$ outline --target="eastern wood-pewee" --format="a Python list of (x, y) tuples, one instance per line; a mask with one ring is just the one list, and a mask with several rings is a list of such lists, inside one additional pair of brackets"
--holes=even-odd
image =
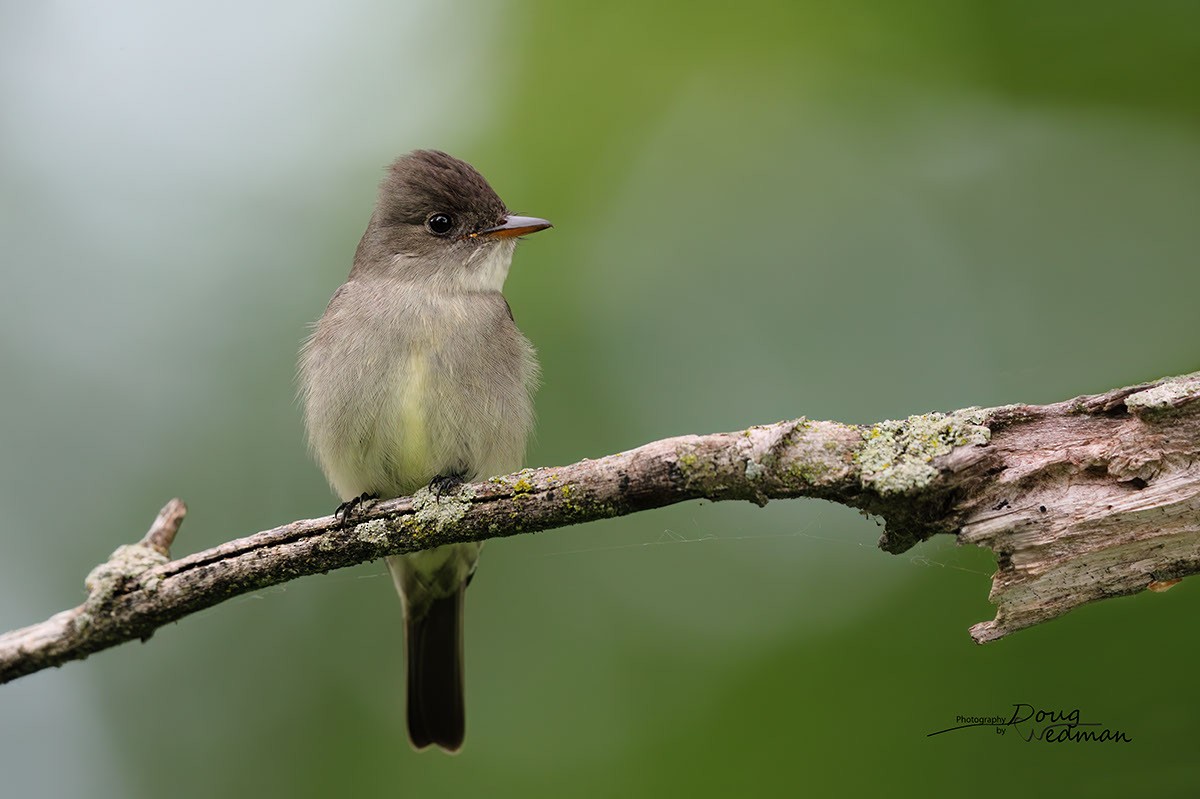
[[(300, 354), (299, 377), (310, 446), (347, 512), (363, 500), (409, 495), (431, 483), (441, 492), (449, 481), (478, 480), (520, 469), (533, 420), (532, 394), (539, 374), (534, 349), (516, 326), (502, 291), (518, 237), (551, 227), (544, 219), (514, 216), (475, 168), (442, 152), (421, 149), (394, 161), (381, 184), (377, 204), (360, 244), (348, 279), (336, 292)], [(434, 743), (451, 752), (460, 748), (464, 737), (462, 622), (464, 590), (476, 566), (479, 544), (458, 544), (386, 559), (403, 602), (406, 633), (408, 732), (418, 750)]]

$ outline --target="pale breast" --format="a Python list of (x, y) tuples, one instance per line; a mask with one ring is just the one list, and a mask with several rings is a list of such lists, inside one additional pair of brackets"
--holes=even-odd
[(495, 292), (437, 296), (412, 288), (351, 283), (339, 290), (301, 354), (300, 379), (310, 443), (336, 492), (345, 499), (364, 492), (392, 496), (409, 494), (438, 475), (463, 474), (470, 480), (520, 469), (533, 419), (531, 395), (538, 374), (533, 348), (514, 326), (502, 296)]

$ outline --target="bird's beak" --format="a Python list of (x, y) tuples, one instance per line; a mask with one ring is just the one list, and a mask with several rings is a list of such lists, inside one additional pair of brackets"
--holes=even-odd
[(551, 223), (544, 219), (532, 217), (509, 215), (503, 225), (468, 234), (468, 238), (486, 237), (491, 238), (509, 238), (522, 236), (543, 230), (552, 227)]

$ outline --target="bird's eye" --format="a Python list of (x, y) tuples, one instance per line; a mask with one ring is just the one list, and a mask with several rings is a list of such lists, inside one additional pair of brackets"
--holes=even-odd
[(427, 228), (433, 233), (437, 235), (444, 235), (452, 229), (454, 223), (452, 217), (444, 213), (435, 213), (430, 215), (426, 222)]

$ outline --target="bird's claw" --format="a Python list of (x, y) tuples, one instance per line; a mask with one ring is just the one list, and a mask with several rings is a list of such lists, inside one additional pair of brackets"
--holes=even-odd
[(340, 504), (335, 511), (334, 516), (340, 518), (340, 524), (345, 525), (356, 512), (361, 509), (364, 503), (378, 499), (380, 495), (377, 493), (363, 492), (362, 494), (349, 500)]
[(444, 494), (449, 493), (455, 490), (464, 483), (463, 474), (451, 474), (447, 475), (437, 475), (429, 482), (429, 491), (434, 494), (435, 498), (440, 501)]

